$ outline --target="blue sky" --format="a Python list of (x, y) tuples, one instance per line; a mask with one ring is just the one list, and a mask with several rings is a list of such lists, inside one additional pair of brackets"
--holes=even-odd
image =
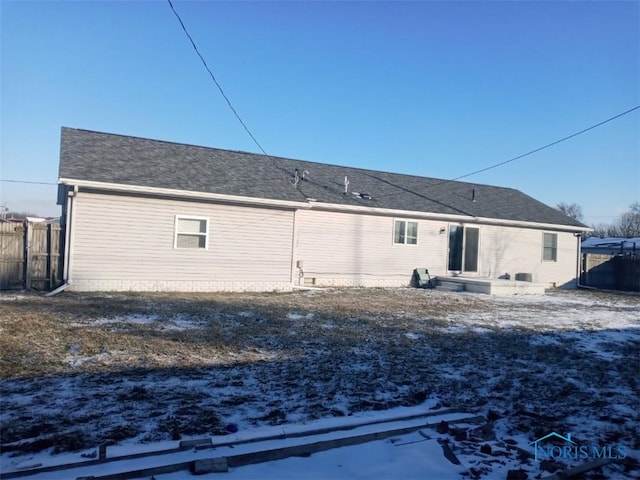
[[(265, 150), (271, 155), (441, 178), (453, 178), (520, 155), (640, 105), (640, 1), (624, 1), (318, 2), (215, 2), (174, 0), (174, 5), (237, 111)], [(236, 150), (259, 151), (226, 104), (196, 56), (166, 1), (123, 1), (45, 2), (4, 0), (0, 3), (1, 51), (1, 178), (56, 183), (61, 125)], [(587, 223), (610, 221), (640, 197), (640, 110), (544, 151), (466, 180), (516, 188), (550, 205), (566, 202), (582, 205)], [(45, 215), (57, 215), (55, 186), (0, 183), (0, 204)]]

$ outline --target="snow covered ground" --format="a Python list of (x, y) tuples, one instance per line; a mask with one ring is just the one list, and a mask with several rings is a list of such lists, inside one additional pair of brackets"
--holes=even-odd
[(437, 441), (413, 443), (415, 434), (391, 440), (232, 470), (228, 477), (241, 478), (416, 478), (429, 464), (455, 478), (507, 478), (507, 471), (523, 469), (533, 479), (587, 460), (535, 461), (532, 442), (554, 431), (585, 446), (623, 445), (628, 458), (584, 475), (589, 478), (638, 478), (640, 387), (640, 297), (589, 292), (552, 292), (545, 295), (504, 297), (406, 289), (353, 289), (267, 294), (178, 296), (69, 295), (48, 299), (31, 295), (0, 295), (0, 339), (2, 350), (2, 447), (2, 473), (38, 463), (76, 461), (105, 441), (117, 448), (156, 448), (161, 442), (210, 435), (227, 435), (231, 423), (241, 432), (378, 414), (397, 407), (453, 407), (488, 418), (483, 425), (442, 433), (462, 465), (451, 469)]

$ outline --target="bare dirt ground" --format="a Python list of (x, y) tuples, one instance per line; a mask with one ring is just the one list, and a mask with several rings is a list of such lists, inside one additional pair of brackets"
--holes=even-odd
[[(0, 293), (0, 349), (1, 441), (3, 465), (11, 465), (31, 453), (46, 450), (55, 453), (92, 448), (101, 443), (150, 442), (207, 434), (224, 434), (230, 422), (242, 429), (262, 425), (276, 425), (429, 402), (486, 415), (489, 423), (456, 444), (461, 456), (488, 442), (495, 450), (510, 444), (531, 451), (530, 442), (551, 432), (572, 432), (572, 438), (595, 444), (623, 444), (630, 454), (624, 461), (591, 472), (589, 478), (640, 478), (637, 462), (632, 458), (639, 450), (640, 297), (584, 292), (551, 292), (543, 296), (497, 297), (408, 289), (354, 289), (255, 294), (64, 294), (51, 298), (21, 293)], [(495, 458), (470, 460), (469, 478), (478, 478), (516, 466), (535, 474), (554, 471), (564, 465), (538, 464), (524, 454), (506, 453)]]

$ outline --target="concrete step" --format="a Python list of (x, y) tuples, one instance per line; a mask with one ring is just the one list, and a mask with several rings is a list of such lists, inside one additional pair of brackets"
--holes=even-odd
[(463, 291), (463, 289), (457, 288), (445, 287), (441, 286), (437, 286), (436, 285), (435, 290), (447, 292), (458, 292)]
[(456, 282), (453, 282), (438, 280), (438, 285), (437, 283), (436, 290), (438, 290), (456, 292), (464, 291), (464, 284)]

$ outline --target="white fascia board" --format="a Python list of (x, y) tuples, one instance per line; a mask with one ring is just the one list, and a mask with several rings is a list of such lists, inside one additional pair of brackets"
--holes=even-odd
[(291, 208), (310, 208), (307, 202), (300, 202), (261, 198), (249, 197), (214, 193), (152, 187), (80, 180), (61, 177), (57, 182), (61, 184), (72, 185), (82, 188), (91, 188), (123, 193), (129, 193), (146, 194), (171, 197), (177, 197), (193, 199), (210, 200), (217, 200), (223, 202), (263, 206), (269, 206)]
[(476, 217), (465, 215), (445, 214), (430, 212), (415, 211), (369, 207), (351, 205), (333, 204), (317, 202), (311, 202), (311, 209), (322, 210), (338, 211), (354, 213), (365, 213), (379, 215), (446, 221), (465, 223), (470, 223), (500, 225), (515, 227), (531, 228), (560, 231), (579, 232), (591, 231), (591, 228), (556, 224), (512, 220), (483, 217)]
[(549, 230), (563, 231), (580, 233), (593, 230), (591, 228), (557, 224), (533, 222), (508, 220), (497, 219), (481, 217), (477, 217), (475, 221), (479, 223), (488, 223), (496, 225), (513, 226), (518, 226), (528, 228), (533, 228)]

